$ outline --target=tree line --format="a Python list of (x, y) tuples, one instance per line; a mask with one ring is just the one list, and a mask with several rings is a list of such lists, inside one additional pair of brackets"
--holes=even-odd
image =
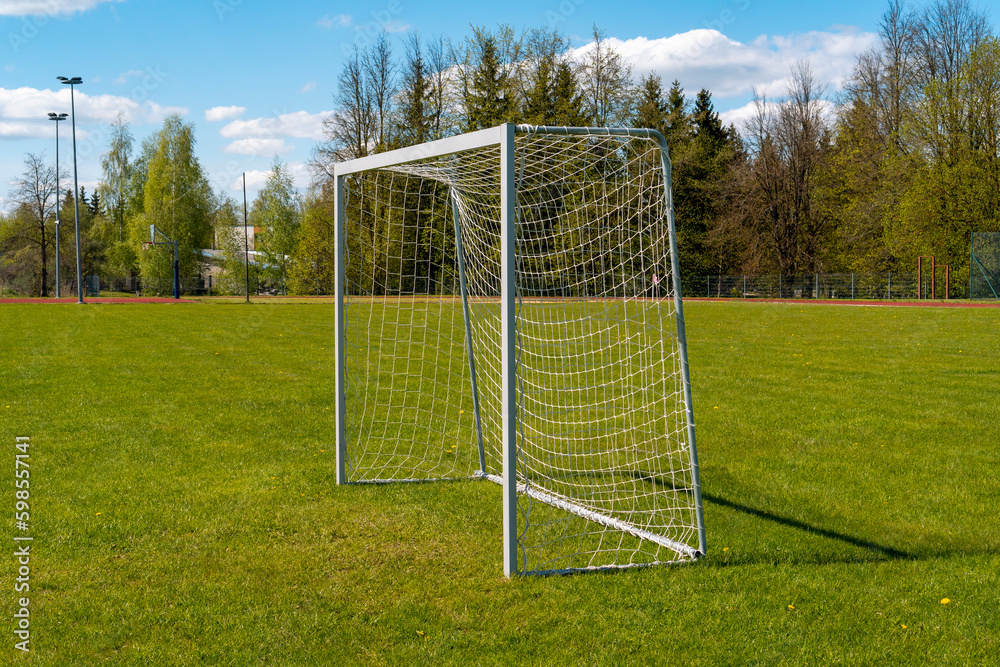
[[(350, 54), (338, 78), (333, 112), (324, 123), (325, 140), (314, 149), (314, 186), (301, 196), (293, 186), (287, 166), (276, 160), (251, 212), (251, 224), (261, 230), (251, 289), (330, 294), (334, 278), (333, 176), (337, 162), (509, 122), (545, 125), (650, 127), (663, 133), (669, 145), (681, 267), (686, 275), (913, 271), (918, 255), (935, 255), (939, 264), (949, 264), (956, 282), (968, 277), (970, 233), (1000, 230), (1000, 43), (985, 15), (965, 0), (939, 0), (919, 8), (891, 0), (880, 23), (877, 44), (859, 56), (848, 83), (832, 97), (806, 61), (791, 65), (788, 89), (774, 98), (755, 90), (753, 114), (742, 129), (722, 124), (708, 89), (690, 95), (675, 78), (668, 85), (658, 72), (639, 77), (597, 27), (586, 50), (572, 52), (568, 38), (554, 30), (473, 27), (464, 39), (423, 38), (413, 33), (397, 45), (385, 34)], [(166, 254), (140, 250), (151, 223), (180, 242), (182, 274), (194, 275), (203, 259), (200, 249), (215, 247), (222, 256), (224, 287), (236, 293), (243, 289), (242, 237), (231, 233), (242, 221), (242, 207), (226, 195), (213, 193), (195, 155), (194, 125), (174, 116), (137, 148), (126, 122), (118, 120), (102, 162), (103, 178), (95, 194), (68, 192), (56, 205), (53, 191), (54, 169), (30, 154), (10, 196), (17, 206), (0, 223), (0, 282), (28, 275), (34, 292), (46, 290), (54, 249), (50, 223), (58, 204), (63, 222), (72, 219), (73, 197), (80, 197), (86, 273), (137, 274), (157, 285), (170, 271)]]

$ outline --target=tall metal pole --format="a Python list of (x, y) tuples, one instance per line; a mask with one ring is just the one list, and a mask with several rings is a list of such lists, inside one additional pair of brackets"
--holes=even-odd
[(69, 78), (63, 77), (56, 77), (64, 84), (68, 84), (71, 88), (71, 117), (73, 141), (74, 187), (75, 225), (76, 247), (77, 275), (78, 301), (79, 305), (85, 303), (83, 299), (82, 269), (79, 218), (79, 199), (78, 170), (75, 129), (75, 84), (82, 84), (82, 79), (78, 77)]
[(247, 202), (246, 193), (246, 189), (245, 172), (243, 172), (243, 193), (245, 240), (245, 255), (246, 277), (246, 302), (250, 303), (249, 270), (248, 230)]

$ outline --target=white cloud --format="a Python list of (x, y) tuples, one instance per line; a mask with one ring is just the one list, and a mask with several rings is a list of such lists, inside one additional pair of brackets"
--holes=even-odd
[(294, 150), (294, 145), (289, 144), (282, 138), (275, 139), (247, 138), (234, 141), (224, 148), (225, 152), (253, 156), (263, 156), (284, 155)]
[[(769, 95), (782, 95), (788, 82), (791, 68), (797, 61), (809, 61), (817, 78), (830, 86), (831, 92), (839, 89), (850, 75), (859, 54), (871, 47), (877, 38), (875, 34), (844, 27), (832, 32), (815, 31), (787, 36), (761, 36), (747, 44), (730, 39), (715, 29), (698, 29), (663, 38), (652, 39), (641, 37), (625, 40), (609, 38), (608, 43), (632, 65), (635, 79), (654, 71), (661, 76), (665, 84), (677, 78), (688, 92), (704, 88), (711, 91), (715, 99), (748, 95), (754, 87)], [(579, 60), (595, 47), (593, 42), (572, 51), (573, 58)]]
[(142, 70), (130, 70), (121, 74), (114, 82), (116, 84), (125, 84), (130, 80), (142, 76), (146, 74), (146, 72)]
[(319, 141), (324, 138), (323, 129), (323, 119), (332, 112), (323, 112), (312, 114), (305, 111), (298, 111), (265, 118), (257, 118), (246, 120), (234, 120), (223, 127), (220, 131), (221, 136), (229, 139), (288, 137), (304, 138)]
[[(291, 174), (293, 183), (298, 188), (303, 189), (308, 188), (311, 183), (312, 173), (308, 165), (302, 162), (290, 162), (285, 165)], [(269, 168), (268, 170), (254, 170), (245, 172), (248, 195), (252, 191), (258, 191), (264, 187), (271, 172)], [(230, 183), (230, 190), (242, 191), (243, 185), (242, 175)]]
[(247, 108), (240, 106), (216, 106), (205, 111), (204, 116), (206, 121), (213, 122), (233, 119), (243, 114)]
[(104, 2), (119, 2), (123, 0), (1, 0), (0, 5), (0, 16), (61, 16), (89, 10)]
[(721, 123), (725, 126), (733, 125), (739, 130), (743, 129), (748, 121), (756, 114), (757, 110), (755, 102), (750, 102), (742, 106), (719, 113)]
[[(11, 137), (48, 137), (52, 130), (46, 122), (48, 112), (70, 111), (70, 90), (65, 86), (55, 90), (27, 88), (8, 89), (0, 88), (0, 116), (4, 121), (0, 126), (0, 138)], [(91, 96), (79, 90), (75, 91), (75, 104), (79, 136), (86, 136), (86, 129), (81, 129), (80, 125), (93, 124), (111, 124), (119, 112), (124, 114), (126, 122), (137, 125), (161, 122), (171, 112), (186, 116), (188, 108), (162, 105), (144, 98), (148, 91), (137, 88), (143, 93), (132, 98), (107, 94)]]
[(335, 27), (348, 27), (352, 25), (352, 17), (348, 14), (339, 14), (331, 18), (329, 15), (324, 15), (316, 24), (327, 29), (331, 29)]
[[(0, 137), (7, 138), (32, 138), (40, 136), (38, 131), (42, 128), (33, 124), (25, 123), (20, 123), (0, 122)], [(51, 135), (51, 130), (48, 131)]]
[(381, 28), (389, 33), (396, 33), (407, 32), (410, 28), (410, 24), (394, 20), (390, 20), (381, 24)]
[(300, 93), (306, 93), (311, 91), (315, 89), (317, 85), (315, 81), (309, 81), (300, 89)]
[[(734, 125), (738, 131), (742, 131), (746, 128), (748, 121), (758, 114), (757, 102), (752, 101), (744, 105), (719, 113), (720, 120), (724, 126)], [(829, 100), (819, 100), (818, 103), (821, 115), (825, 116), (828, 120), (833, 120), (836, 110), (835, 104)], [(767, 115), (779, 109), (777, 102), (768, 99), (763, 101)]]

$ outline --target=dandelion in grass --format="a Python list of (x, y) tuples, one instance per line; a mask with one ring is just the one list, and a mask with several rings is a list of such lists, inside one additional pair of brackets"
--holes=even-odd
[(945, 605), (949, 604), (950, 603), (950, 599), (946, 597), (941, 600), (940, 604)]
[(788, 605), (788, 610), (794, 611), (795, 610), (796, 610), (795, 606), (791, 604)]

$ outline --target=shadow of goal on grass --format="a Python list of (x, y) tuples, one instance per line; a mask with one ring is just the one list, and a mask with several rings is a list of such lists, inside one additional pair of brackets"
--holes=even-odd
[(703, 492), (702, 496), (704, 501), (787, 527), (796, 529), (811, 534), (834, 540), (860, 548), (864, 549), (888, 560), (914, 560), (915, 556), (907, 552), (870, 541), (828, 529), (817, 527), (798, 520), (751, 507), (711, 494)]
[[(795, 519), (745, 505), (702, 491), (702, 501), (707, 502), (784, 526), (860, 548), (878, 555), (879, 559), (896, 560), (912, 560), (916, 558), (913, 554), (891, 547), (828, 529), (817, 527)], [(638, 470), (630, 472), (633, 478), (680, 493), (691, 493), (691, 489), (645, 471)]]

